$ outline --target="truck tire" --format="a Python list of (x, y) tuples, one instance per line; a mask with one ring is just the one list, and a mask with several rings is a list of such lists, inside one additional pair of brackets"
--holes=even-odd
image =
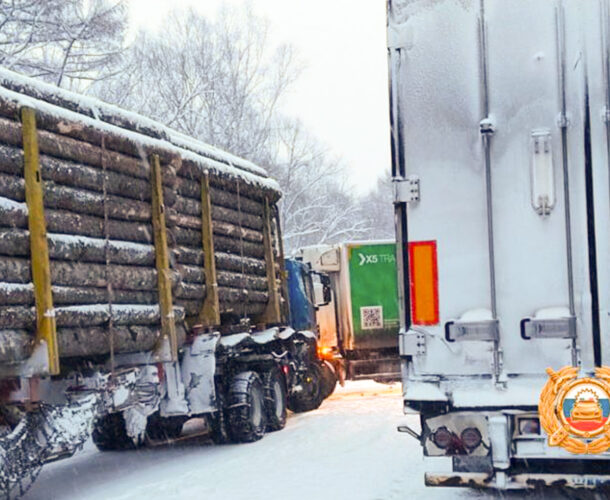
[(216, 412), (206, 415), (206, 421), (210, 431), (210, 435), (214, 443), (219, 445), (233, 442), (229, 433), (227, 417), (225, 406), (225, 399), (221, 391), (218, 387), (216, 392), (218, 409)]
[(139, 443), (136, 444), (131, 437), (127, 435), (125, 421), (122, 413), (113, 413), (100, 418), (95, 422), (92, 434), (92, 439), (99, 451), (110, 451), (135, 449)]
[(241, 443), (257, 441), (264, 436), (266, 425), (266, 421), (263, 384), (258, 374), (252, 371), (247, 371), (238, 374), (232, 379), (227, 400), (226, 414), (229, 432), (233, 441)]
[(263, 373), (262, 378), (264, 389), (266, 418), (267, 422), (266, 431), (271, 432), (279, 430), (285, 427), (287, 415), (287, 392), (285, 379), (281, 371), (277, 367)]
[(338, 378), (334, 366), (326, 360), (322, 362), (322, 387), (321, 391), (323, 400), (330, 396), (334, 391), (338, 382)]
[(318, 363), (311, 363), (308, 367), (306, 372), (302, 375), (302, 379), (300, 383), (301, 390), (291, 393), (288, 399), (288, 408), (295, 413), (307, 412), (315, 409), (319, 407), (323, 400), (322, 393), (322, 369)]

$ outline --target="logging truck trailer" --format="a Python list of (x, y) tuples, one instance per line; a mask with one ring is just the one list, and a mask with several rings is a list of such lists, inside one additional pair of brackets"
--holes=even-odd
[(0, 493), (22, 495), (44, 462), (73, 452), (91, 435), (100, 450), (129, 449), (151, 441), (179, 438), (185, 420), (200, 416), (215, 442), (250, 442), (284, 426), (287, 408), (298, 412), (316, 408), (322, 400), (322, 365), (317, 357), (316, 334), (309, 330), (297, 331), (289, 326), (288, 295), (278, 212), (279, 187), (262, 168), (131, 113), (0, 69)]
[(398, 348), (398, 300), (396, 274), (396, 241), (383, 241), (359, 241), (347, 242), (336, 245), (317, 245), (300, 249), (299, 258), (311, 265), (314, 270), (328, 274), (330, 278), (331, 299), (329, 303), (318, 308), (317, 317), (320, 333), (320, 356), (332, 363), (343, 378), (352, 379), (400, 380)]
[(572, 1), (492, 0), (391, 0), (388, 4), (388, 48), (390, 77), (394, 188), (400, 315), (400, 348), (405, 412), (419, 411), (422, 431), (401, 427), (419, 440), (427, 463), (425, 481), (430, 486), (467, 486), (506, 489), (556, 485), (567, 488), (605, 486), (610, 482), (610, 453), (575, 455), (559, 446), (550, 446), (537, 411), (548, 368), (578, 367), (583, 375), (610, 363), (610, 265), (609, 170), (610, 128), (610, 3), (605, 0)]

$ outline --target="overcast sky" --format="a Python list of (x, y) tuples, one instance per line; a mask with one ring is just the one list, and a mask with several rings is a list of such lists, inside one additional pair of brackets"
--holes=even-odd
[[(385, 0), (250, 0), (254, 12), (270, 21), (270, 34), (275, 42), (287, 42), (294, 46), (305, 65), (305, 69), (285, 102), (284, 111), (291, 116), (299, 117), (310, 130), (344, 161), (349, 170), (349, 180), (360, 193), (374, 186), (377, 177), (390, 166), (386, 44), (385, 25)], [(133, 24), (159, 29), (166, 13), (174, 6), (193, 6), (206, 15), (213, 16), (224, 0), (130, 0)], [(225, 0), (226, 3), (238, 5), (249, 0)]]

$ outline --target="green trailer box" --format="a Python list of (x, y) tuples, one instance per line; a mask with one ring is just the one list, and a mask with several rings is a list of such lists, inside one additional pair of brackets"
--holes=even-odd
[(398, 299), (396, 265), (396, 247), (394, 242), (356, 242), (343, 245), (344, 270), (348, 283), (342, 286), (344, 292), (349, 292), (349, 311), (351, 327), (351, 348), (355, 350), (396, 346), (399, 319), (398, 312)]

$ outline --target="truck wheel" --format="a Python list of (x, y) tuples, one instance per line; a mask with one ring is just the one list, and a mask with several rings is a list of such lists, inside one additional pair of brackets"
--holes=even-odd
[(231, 383), (227, 400), (226, 414), (230, 437), (236, 442), (252, 442), (261, 439), (265, 432), (266, 425), (264, 395), (264, 389), (260, 377), (254, 371), (246, 371), (235, 376)]
[(288, 399), (288, 408), (295, 413), (305, 412), (313, 410), (319, 407), (323, 400), (321, 391), (322, 377), (322, 371), (319, 363), (313, 363), (308, 366), (307, 370), (302, 376), (300, 384), (300, 390), (292, 392)]
[(264, 389), (266, 418), (267, 422), (266, 431), (271, 432), (284, 428), (287, 416), (287, 396), (286, 383), (283, 375), (279, 369), (275, 368), (263, 373), (262, 377)]
[(225, 399), (221, 390), (217, 388), (216, 396), (218, 409), (216, 412), (206, 415), (206, 421), (209, 428), (212, 441), (216, 444), (227, 444), (232, 442), (229, 432), (226, 412), (225, 407)]
[(113, 413), (100, 418), (95, 422), (92, 434), (92, 439), (94, 443), (100, 451), (110, 451), (135, 449), (139, 443), (134, 443), (133, 439), (127, 434), (125, 421), (122, 413)]
[(338, 379), (335, 368), (331, 363), (327, 361), (323, 361), (321, 370), (322, 372), (322, 387), (321, 391), (322, 395), (322, 399), (325, 399), (331, 395), (334, 391), (336, 387)]

